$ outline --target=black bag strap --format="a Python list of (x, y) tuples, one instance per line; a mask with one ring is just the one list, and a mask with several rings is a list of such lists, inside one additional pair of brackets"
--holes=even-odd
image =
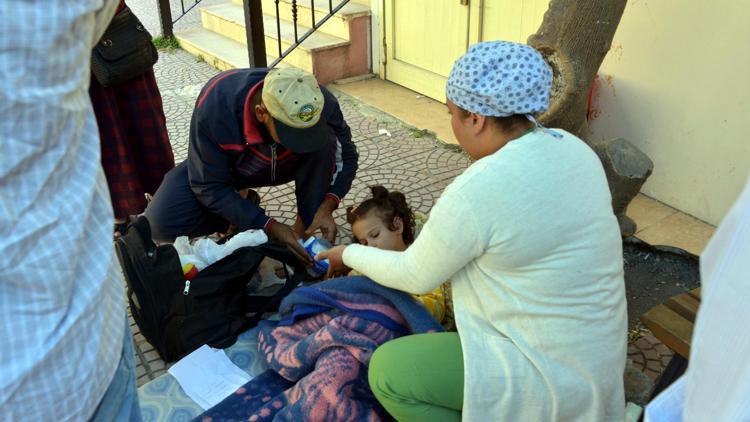
[(255, 248), (261, 252), (266, 256), (281, 262), (290, 266), (294, 269), (295, 273), (300, 272), (306, 273), (306, 266), (290, 251), (289, 247), (284, 244), (277, 241), (270, 241)]
[(156, 252), (157, 248), (156, 244), (152, 238), (152, 234), (150, 226), (148, 219), (144, 216), (139, 216), (134, 222), (130, 223), (133, 224), (140, 235), (143, 242), (148, 252)]

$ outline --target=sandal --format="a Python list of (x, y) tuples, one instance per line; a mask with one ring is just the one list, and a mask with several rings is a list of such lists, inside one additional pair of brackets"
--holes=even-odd
[(113, 228), (113, 238), (117, 238), (125, 234), (126, 231), (129, 224), (136, 221), (138, 217), (137, 215), (130, 215), (122, 222), (114, 223)]
[(128, 222), (129, 221), (123, 221), (125, 222), (118, 223), (114, 223), (113, 228), (113, 238), (117, 238), (122, 236), (125, 232), (127, 228)]

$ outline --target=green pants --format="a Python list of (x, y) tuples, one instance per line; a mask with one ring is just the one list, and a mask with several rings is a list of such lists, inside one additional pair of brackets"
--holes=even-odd
[(376, 350), (371, 358), (369, 370), (369, 382), (372, 390), (379, 401), (390, 414), (398, 421), (460, 421), (463, 402), (464, 369), (462, 352), (458, 334), (454, 332), (406, 336), (386, 343)]

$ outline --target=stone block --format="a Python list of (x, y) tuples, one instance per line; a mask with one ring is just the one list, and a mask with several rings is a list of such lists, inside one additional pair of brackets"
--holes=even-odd
[(651, 392), (654, 386), (654, 381), (650, 378), (629, 359), (627, 359), (624, 376), (624, 380), (626, 401), (635, 403), (642, 406), (647, 403)]
[(623, 236), (629, 236), (635, 233), (637, 228), (635, 222), (625, 215), (628, 205), (639, 192), (641, 188), (653, 171), (653, 163), (650, 158), (627, 140), (621, 138), (617, 138), (592, 144), (592, 147), (602, 161), (612, 196), (613, 210), (618, 219)]

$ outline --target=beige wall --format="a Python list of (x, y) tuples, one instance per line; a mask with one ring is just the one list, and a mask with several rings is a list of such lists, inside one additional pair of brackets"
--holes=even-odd
[(750, 168), (750, 10), (750, 0), (658, 0), (630, 0), (628, 4), (609, 53), (600, 70), (600, 81), (596, 106), (599, 111), (591, 126), (594, 139), (621, 137), (628, 139), (651, 157), (655, 165), (654, 173), (641, 191), (646, 194), (712, 224), (717, 224), (726, 213), (746, 182)]
[[(629, 0), (610, 51), (601, 68), (598, 94), (595, 100), (596, 116), (591, 125), (593, 139), (625, 137), (651, 157), (655, 165), (654, 173), (641, 191), (647, 195), (712, 224), (718, 224), (748, 179), (750, 171), (750, 123), (750, 75), (750, 0)], [(539, 27), (548, 0), (485, 0), (482, 4), (485, 10), (477, 36), (482, 39), (506, 39), (523, 41)], [(381, 40), (380, 0), (373, 0), (373, 39)], [(381, 63), (381, 44), (373, 41), (373, 61)], [(384, 78), (383, 65), (375, 67)]]
[(502, 40), (525, 43), (529, 35), (535, 33), (541, 24), (545, 13), (548, 7), (549, 0), (482, 0), (481, 4), (480, 22), (481, 28), (479, 41)]

